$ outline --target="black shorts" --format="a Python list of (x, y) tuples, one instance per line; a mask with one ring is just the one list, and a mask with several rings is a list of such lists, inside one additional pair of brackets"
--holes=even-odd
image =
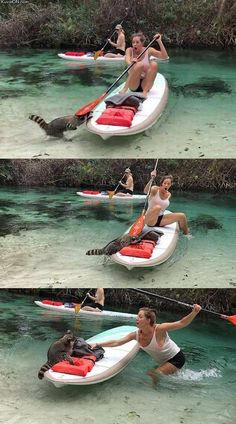
[(97, 308), (101, 310), (102, 312), (104, 308), (104, 306), (100, 304), (95, 302), (96, 303), (91, 303), (84, 305), (87, 306), (91, 307), (95, 309)]
[(185, 363), (185, 357), (184, 353), (180, 350), (174, 357), (167, 361), (168, 362), (175, 366), (176, 368), (181, 369)]
[(133, 191), (129, 189), (124, 189), (126, 188), (122, 189), (119, 191), (125, 194), (128, 194), (133, 195)]
[(160, 225), (162, 220), (162, 219), (164, 215), (162, 214), (163, 215), (159, 215), (155, 225), (151, 226), (152, 225), (148, 225), (148, 227), (158, 227), (162, 225)]
[(137, 89), (133, 90), (130, 91), (135, 92), (143, 92), (142, 83), (142, 78), (139, 83), (139, 87), (138, 85)]
[(106, 52), (108, 53), (119, 54), (123, 56), (125, 55), (125, 51), (122, 51), (124, 50), (113, 48), (115, 49), (108, 49), (110, 50)]

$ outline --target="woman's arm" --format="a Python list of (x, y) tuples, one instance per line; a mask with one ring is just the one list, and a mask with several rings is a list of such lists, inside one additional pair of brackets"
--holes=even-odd
[(130, 47), (126, 49), (125, 57), (125, 61), (127, 65), (131, 65), (132, 61), (131, 54), (131, 49)]
[(160, 49), (160, 51), (157, 50), (152, 47), (149, 48), (149, 56), (153, 56), (162, 59), (168, 59), (169, 57), (165, 47), (162, 41), (162, 37), (161, 34), (156, 34), (155, 36), (156, 40), (159, 45)]
[(122, 345), (129, 342), (129, 341), (137, 339), (136, 338), (136, 332), (132, 332), (134, 333), (130, 333), (126, 336), (120, 339), (116, 340), (104, 341), (103, 343), (102, 341), (94, 344), (91, 344), (92, 349), (93, 348), (98, 346), (103, 347), (114, 347)]
[[(152, 185), (153, 181), (157, 174), (156, 170), (153, 170), (151, 173), (151, 178), (147, 184), (146, 185), (144, 189), (144, 193), (147, 194), (150, 188), (150, 185)], [(155, 195), (158, 189), (158, 187), (157, 186), (153, 186), (151, 190), (151, 195)]]
[(187, 326), (191, 323), (201, 310), (202, 309), (200, 305), (196, 304), (194, 304), (193, 307), (193, 309), (191, 313), (181, 319), (181, 320), (169, 323), (163, 323), (157, 326), (158, 332), (159, 330), (164, 331), (168, 331), (181, 329)]

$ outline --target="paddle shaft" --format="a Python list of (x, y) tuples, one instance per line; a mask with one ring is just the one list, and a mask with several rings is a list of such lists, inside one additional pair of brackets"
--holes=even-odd
[[(141, 289), (129, 289), (143, 294), (144, 294), (152, 296), (165, 300), (185, 306), (190, 308), (194, 308), (192, 307), (194, 306), (188, 303), (182, 302), (171, 298), (154, 293), (149, 292)], [(201, 311), (202, 311), (213, 314), (217, 316), (223, 317), (221, 316), (224, 315), (213, 311), (207, 310), (209, 309), (202, 308)]]
[[(153, 181), (155, 178), (156, 177), (151, 177), (150, 185), (148, 191), (147, 195), (146, 196), (145, 202), (143, 210), (143, 212), (144, 214), (147, 208), (148, 201), (152, 186)], [(156, 161), (154, 169), (156, 172), (158, 161), (158, 159), (156, 159)]]
[(125, 175), (124, 173), (119, 183), (117, 185), (114, 191), (114, 193), (115, 193), (120, 185), (120, 182), (122, 182), (122, 181), (125, 176)]

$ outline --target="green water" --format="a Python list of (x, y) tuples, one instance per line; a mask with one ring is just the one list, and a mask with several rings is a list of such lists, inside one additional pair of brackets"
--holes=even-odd
[(57, 139), (46, 140), (43, 132), (36, 124), (28, 120), (28, 114), (40, 114), (48, 121), (57, 117), (73, 113), (78, 109), (101, 95), (123, 71), (122, 65), (103, 66), (98, 64), (92, 66), (69, 63), (57, 57), (57, 52), (53, 50), (14, 50), (0, 53), (1, 68), (0, 97), (1, 110), (0, 121), (1, 132), (0, 155), (3, 158), (15, 157), (22, 158), (38, 156), (63, 158), (68, 157), (91, 158), (106, 157), (160, 157), (164, 158), (175, 157), (193, 158), (202, 157), (216, 158), (235, 157), (235, 136), (236, 130), (235, 105), (236, 80), (235, 73), (236, 57), (233, 51), (187, 50), (170, 50), (170, 62), (159, 64), (159, 69), (168, 81), (170, 92), (167, 108), (158, 122), (145, 133), (125, 138), (116, 137), (104, 142), (97, 136), (88, 132), (85, 127), (81, 127), (74, 133), (70, 133), (74, 141), (68, 142)]
[[(76, 318), (57, 316), (47, 313), (33, 304), (35, 298), (28, 296), (2, 292), (0, 294), (1, 313), (0, 318), (0, 365), (1, 413), (0, 422), (6, 424), (43, 424), (47, 422), (54, 424), (70, 423), (79, 421), (88, 424), (99, 422), (106, 424), (151, 423), (157, 420), (163, 422), (194, 424), (205, 422), (209, 424), (233, 424), (235, 415), (236, 362), (235, 357), (235, 328), (224, 321), (212, 318), (205, 322), (198, 318), (188, 327), (180, 331), (172, 332), (171, 336), (186, 354), (186, 364), (178, 375), (162, 378), (156, 391), (151, 386), (145, 371), (155, 364), (144, 352), (139, 352), (135, 358), (120, 374), (108, 381), (98, 385), (83, 387), (65, 387), (58, 389), (48, 382), (38, 380), (37, 375), (38, 370), (45, 361), (47, 349), (52, 342), (63, 334), (65, 330), (70, 329), (76, 334), (86, 339), (102, 331), (124, 324), (117, 319)], [(159, 313), (160, 322), (179, 319), (179, 315)], [(133, 320), (127, 320), (126, 325), (134, 325)]]
[(2, 188), (0, 192), (1, 211), (0, 216), (0, 248), (1, 252), (0, 273), (2, 287), (83, 287), (89, 284), (100, 287), (137, 287), (141, 285), (148, 287), (235, 287), (235, 255), (236, 225), (235, 212), (236, 196), (232, 194), (182, 193), (173, 192), (170, 211), (183, 211), (188, 217), (193, 238), (189, 241), (181, 234), (176, 248), (170, 259), (160, 266), (149, 269), (136, 268), (130, 271), (123, 267), (99, 256), (85, 256), (86, 251), (95, 248), (101, 248), (124, 232), (139, 216), (144, 203), (134, 204), (130, 202), (119, 204), (85, 200), (76, 196), (76, 189), (56, 189), (40, 188), (36, 189)]

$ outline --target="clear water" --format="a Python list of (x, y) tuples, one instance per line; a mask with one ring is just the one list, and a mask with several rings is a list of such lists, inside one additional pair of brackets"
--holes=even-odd
[[(235, 113), (236, 103), (235, 99), (236, 83), (235, 71), (236, 59), (235, 51), (184, 50), (170, 50), (171, 61), (160, 64), (160, 70), (167, 78), (170, 89), (168, 105), (160, 120), (149, 130), (145, 133), (125, 138), (115, 137), (105, 142), (97, 136), (88, 132), (85, 127), (81, 127), (74, 133), (69, 134), (74, 141), (68, 142), (56, 139), (46, 140), (43, 132), (36, 124), (28, 120), (29, 114), (39, 114), (49, 121), (57, 117), (73, 113), (81, 107), (100, 96), (114, 81), (121, 73), (123, 69), (122, 65), (92, 66), (69, 63), (57, 57), (57, 50), (14, 50), (0, 53), (1, 68), (0, 97), (1, 108), (0, 121), (1, 134), (0, 153), (1, 158), (51, 157), (64, 158), (131, 157), (194, 158), (201, 157), (218, 158), (235, 157), (235, 144), (236, 122)], [(198, 83), (197, 87), (188, 85)], [(199, 88), (199, 84), (206, 84)]]
[[(228, 323), (219, 319), (211, 319), (206, 323), (197, 318), (188, 328), (172, 333), (172, 337), (186, 354), (186, 364), (179, 375), (161, 378), (156, 391), (152, 387), (145, 372), (155, 364), (144, 352), (139, 352), (133, 361), (117, 376), (101, 384), (84, 387), (65, 387), (58, 389), (48, 382), (38, 380), (37, 375), (38, 370), (45, 361), (47, 349), (51, 343), (62, 335), (67, 329), (71, 329), (74, 333), (86, 339), (102, 331), (124, 324), (118, 320), (104, 319), (73, 318), (45, 313), (33, 303), (34, 297), (0, 293), (0, 300), (1, 313), (0, 318), (0, 371), (1, 411), (0, 422), (6, 424), (43, 424), (47, 422), (54, 424), (62, 424), (80, 421), (89, 424), (94, 424), (99, 421), (105, 424), (151, 423), (157, 419), (161, 422), (196, 424), (204, 422), (211, 424), (233, 424), (235, 415), (235, 390), (236, 384), (235, 373), (236, 369), (235, 352), (235, 329)], [(160, 322), (180, 318), (176, 315), (160, 313)], [(133, 320), (127, 320), (126, 325), (133, 325)]]
[(93, 286), (104, 287), (136, 287), (141, 285), (148, 287), (235, 287), (235, 259), (236, 221), (235, 212), (236, 196), (232, 194), (173, 193), (170, 210), (186, 212), (194, 239), (188, 240), (181, 234), (176, 248), (171, 258), (163, 264), (152, 269), (134, 269), (130, 271), (123, 267), (99, 256), (85, 256), (88, 249), (101, 248), (124, 232), (139, 216), (143, 207), (143, 203), (138, 204), (126, 203), (128, 204), (109, 203), (85, 200), (76, 196), (76, 189), (58, 189), (40, 188), (36, 189), (2, 188), (0, 192), (0, 202), (2, 209), (0, 215), (0, 275), (2, 287), (84, 287), (92, 280)]

